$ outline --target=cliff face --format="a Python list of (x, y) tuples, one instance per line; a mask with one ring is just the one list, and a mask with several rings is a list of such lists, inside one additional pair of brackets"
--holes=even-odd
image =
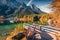
[[(27, 6), (24, 2), (17, 0), (11, 0), (13, 1), (9, 0), (0, 0), (0, 15), (2, 15), (6, 17), (16, 16), (17, 15), (18, 16), (23, 15), (27, 14), (25, 15), (30, 14), (36, 14), (43, 13), (41, 10), (34, 5), (32, 3), (32, 6)], [(18, 3), (18, 1), (19, 1), (19, 2)], [(32, 8), (31, 9), (31, 7), (32, 7)]]

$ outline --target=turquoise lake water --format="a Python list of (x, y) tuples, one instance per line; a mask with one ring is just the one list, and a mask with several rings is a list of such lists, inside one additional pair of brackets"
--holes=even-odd
[(16, 26), (18, 24), (9, 24), (7, 25), (0, 25), (0, 36), (4, 36), (9, 34)]

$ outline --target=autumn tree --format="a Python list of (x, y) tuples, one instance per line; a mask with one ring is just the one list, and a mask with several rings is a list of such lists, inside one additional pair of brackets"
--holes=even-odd
[(60, 26), (60, 0), (54, 0), (51, 5), (52, 5), (53, 11), (52, 15), (54, 20), (56, 21), (56, 24), (59, 28)]

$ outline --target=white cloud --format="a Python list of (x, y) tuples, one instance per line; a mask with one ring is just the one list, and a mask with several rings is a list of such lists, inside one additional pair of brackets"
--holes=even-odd
[(43, 11), (47, 13), (48, 13), (52, 12), (50, 8), (49, 10), (49, 6), (51, 5), (48, 4), (46, 5), (40, 6), (39, 8)]

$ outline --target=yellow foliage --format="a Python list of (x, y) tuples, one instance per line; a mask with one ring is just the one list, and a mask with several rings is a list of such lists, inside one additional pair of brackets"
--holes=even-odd
[[(6, 40), (12, 40), (12, 37), (16, 35), (20, 32), (24, 32), (24, 30), (23, 25), (20, 24), (16, 26), (16, 27), (10, 34), (7, 38)], [(23, 39), (26, 40), (25, 36)]]

